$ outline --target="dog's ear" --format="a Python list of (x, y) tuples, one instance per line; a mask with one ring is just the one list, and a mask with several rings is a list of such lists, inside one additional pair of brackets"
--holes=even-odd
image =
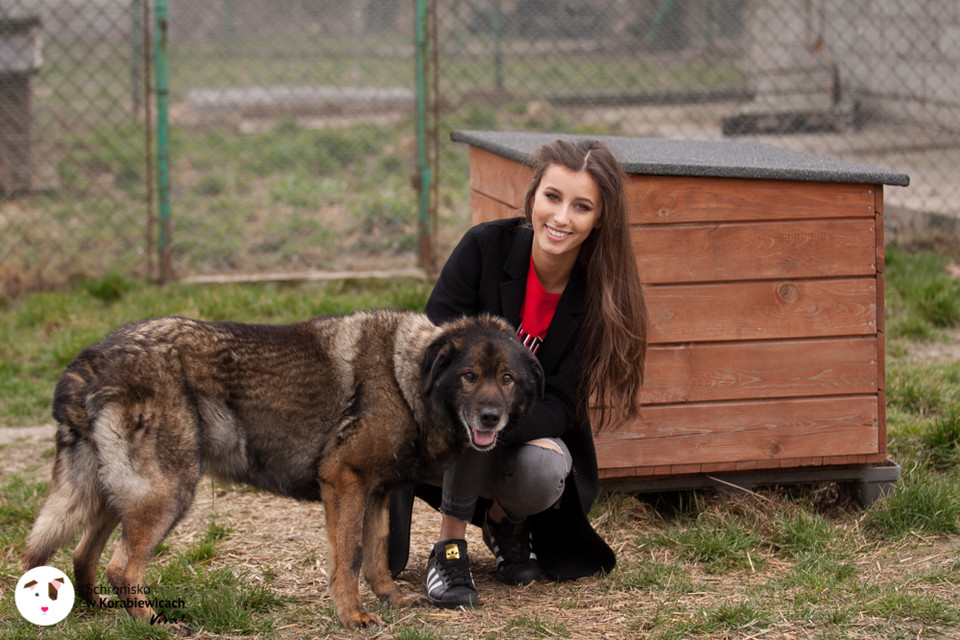
[(426, 395), (431, 391), (439, 378), (449, 366), (452, 360), (453, 348), (449, 341), (442, 339), (438, 339), (431, 343), (425, 351), (421, 366), (421, 391)]

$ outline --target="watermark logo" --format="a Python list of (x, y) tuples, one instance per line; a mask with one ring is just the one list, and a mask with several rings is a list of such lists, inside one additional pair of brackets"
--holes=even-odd
[(69, 614), (74, 604), (74, 588), (68, 577), (60, 570), (47, 566), (39, 566), (28, 571), (19, 579), (15, 592), (15, 604), (21, 615), (28, 621), (36, 625), (47, 626), (60, 622)]

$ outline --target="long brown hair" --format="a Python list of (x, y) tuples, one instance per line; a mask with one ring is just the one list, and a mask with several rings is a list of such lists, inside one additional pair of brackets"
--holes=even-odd
[(623, 174), (620, 165), (606, 145), (593, 139), (557, 140), (544, 145), (535, 152), (535, 172), (525, 196), (524, 207), (527, 220), (531, 221), (533, 197), (548, 166), (561, 165), (573, 171), (585, 171), (593, 177), (599, 189), (601, 204), (599, 223), (581, 247), (578, 259), (586, 274), (587, 296), (584, 323), (579, 344), (584, 365), (580, 385), (584, 402), (592, 398), (599, 420), (597, 431), (636, 419), (640, 412), (640, 391), (643, 381), (647, 339), (647, 312), (631, 240)]

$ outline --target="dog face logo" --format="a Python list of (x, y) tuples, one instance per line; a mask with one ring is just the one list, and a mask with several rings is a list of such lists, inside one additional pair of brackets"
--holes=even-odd
[(20, 578), (15, 591), (15, 603), (20, 614), (28, 621), (36, 625), (47, 626), (60, 622), (70, 613), (74, 603), (74, 587), (63, 571), (47, 566), (41, 566), (30, 570)]

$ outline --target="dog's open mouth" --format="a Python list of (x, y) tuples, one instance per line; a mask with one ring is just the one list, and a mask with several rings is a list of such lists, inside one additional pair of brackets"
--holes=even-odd
[(497, 421), (477, 419), (473, 420), (469, 419), (467, 413), (461, 409), (459, 416), (462, 423), (469, 435), (471, 446), (475, 449), (481, 451), (486, 451), (494, 447), (497, 439), (497, 434), (501, 431), (505, 420), (501, 415)]
[(471, 442), (475, 448), (483, 450), (491, 448), (495, 444), (497, 432), (493, 431), (481, 431), (471, 428), (468, 431), (470, 431)]

